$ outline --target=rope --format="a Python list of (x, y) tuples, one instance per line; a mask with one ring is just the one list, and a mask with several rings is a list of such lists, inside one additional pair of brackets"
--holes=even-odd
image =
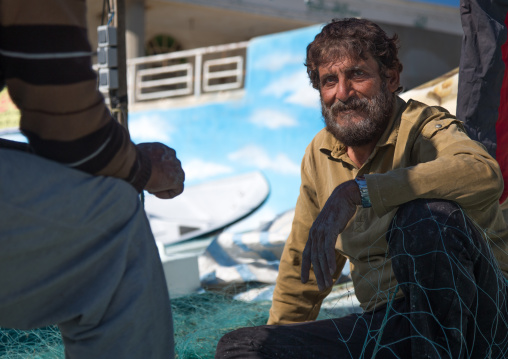
[(393, 302), (395, 299), (396, 293), (398, 292), (399, 288), (399, 284), (397, 284), (394, 291), (389, 294), (391, 294), (391, 298), (387, 304), (385, 316), (382, 323), (378, 333), (378, 338), (377, 338), (375, 347), (373, 353), (372, 359), (376, 359), (375, 358), (379, 350), (379, 347), (382, 335), (383, 335), (384, 329), (388, 320), (388, 316), (390, 312)]

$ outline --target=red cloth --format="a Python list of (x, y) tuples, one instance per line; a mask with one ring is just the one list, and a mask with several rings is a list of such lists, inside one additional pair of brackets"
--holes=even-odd
[[(502, 47), (502, 57), (505, 64), (505, 70), (500, 95), (500, 102), (498, 114), (498, 120), (496, 123), (496, 133), (497, 141), (496, 158), (501, 168), (505, 184), (503, 192), (500, 199), (500, 203), (503, 203), (508, 197), (508, 39)], [(508, 15), (505, 20), (505, 24), (508, 29)]]

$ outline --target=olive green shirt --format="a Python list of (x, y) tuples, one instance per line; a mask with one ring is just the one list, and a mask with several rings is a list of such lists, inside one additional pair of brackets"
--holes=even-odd
[(318, 315), (322, 300), (328, 295), (331, 288), (320, 293), (312, 269), (307, 284), (301, 284), (301, 259), (310, 228), (333, 190), (339, 185), (360, 175), (365, 175), (372, 205), (370, 209), (358, 206), (356, 213), (343, 232), (337, 237), (336, 248), (337, 270), (333, 276), (336, 281), (349, 258), (355, 293), (363, 309), (368, 311), (387, 302), (391, 297), (403, 297), (401, 290), (394, 294), (397, 283), (391, 267), (385, 235), (398, 206), (418, 198), (435, 198), (456, 201), (480, 228), (484, 230), (503, 274), (508, 278), (508, 230), (498, 203), (503, 187), (503, 180), (497, 163), (486, 151), (482, 145), (472, 140), (466, 135), (461, 122), (443, 108), (433, 107), (411, 100), (407, 103), (397, 97), (394, 112), (385, 131), (371, 155), (360, 169), (348, 158), (346, 146), (339, 142), (325, 129), (319, 132), (307, 148), (301, 166), (302, 181), (291, 232), (283, 251), (268, 324), (282, 324), (314, 320)]

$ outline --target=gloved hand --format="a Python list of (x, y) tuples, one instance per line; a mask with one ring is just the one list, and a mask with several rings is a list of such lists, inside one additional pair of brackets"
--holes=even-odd
[(357, 184), (353, 179), (337, 186), (328, 199), (320, 213), (314, 222), (309, 232), (309, 237), (302, 255), (301, 278), (302, 283), (308, 282), (311, 263), (312, 264), (320, 292), (333, 285), (332, 275), (336, 270), (335, 246), (338, 236), (345, 228), (347, 224), (356, 212), (357, 205), (361, 205), (361, 196), (359, 188)]
[(185, 176), (184, 172), (174, 150), (161, 143), (142, 143), (137, 145), (138, 149), (150, 158), (152, 168), (151, 175), (144, 189), (153, 194), (159, 198), (166, 199), (174, 198), (183, 192)]

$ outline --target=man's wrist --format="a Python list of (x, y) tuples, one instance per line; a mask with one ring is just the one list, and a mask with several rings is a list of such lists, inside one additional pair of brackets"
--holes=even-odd
[(373, 205), (371, 203), (365, 178), (364, 176), (359, 176), (355, 178), (355, 182), (356, 182), (359, 188), (361, 197), (362, 207), (365, 208), (369, 208)]

